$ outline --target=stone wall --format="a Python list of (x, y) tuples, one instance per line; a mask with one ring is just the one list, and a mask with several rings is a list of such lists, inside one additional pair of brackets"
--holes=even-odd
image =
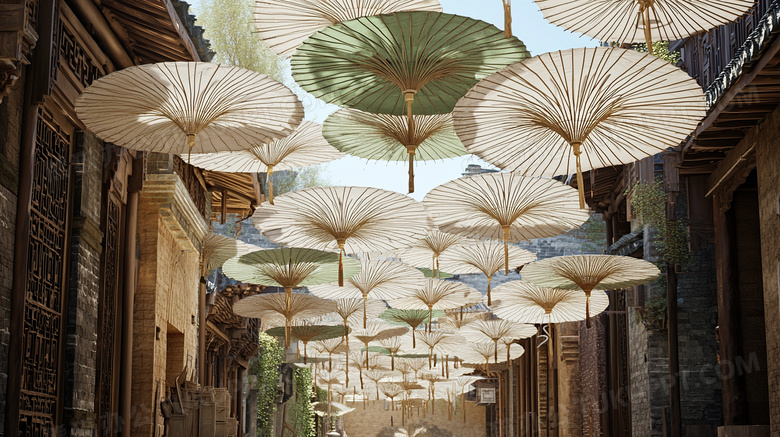
[(11, 299), (11, 291), (13, 279), (14, 249), (17, 201), (19, 157), (21, 138), (22, 108), (24, 75), (20, 75), (21, 77), (0, 104), (0, 436), (4, 435), (5, 423), (8, 368), (8, 357)]
[(780, 110), (776, 110), (770, 116), (759, 124), (756, 151), (761, 237), (761, 250), (763, 273), (763, 286), (769, 392), (771, 427), (772, 435), (780, 435), (780, 291), (778, 287), (780, 283), (780, 186), (777, 182), (780, 178), (780, 139), (777, 134), (780, 130)]
[[(708, 243), (700, 250), (692, 254), (691, 261), (685, 266), (678, 268), (677, 279), (678, 313), (678, 348), (680, 372), (679, 378), (681, 395), (681, 418), (683, 426), (708, 424), (713, 425), (722, 423), (722, 393), (720, 381), (715, 379), (718, 348), (715, 331), (718, 323), (717, 284), (714, 243), (710, 237)], [(677, 217), (688, 218), (687, 179), (683, 178), (677, 203)]]
[(101, 290), (101, 259), (103, 234), (100, 230), (103, 144), (91, 133), (77, 132), (74, 139), (74, 185), (72, 231), (66, 343), (65, 350), (65, 388), (64, 397), (65, 420), (69, 435), (89, 437), (95, 432), (95, 415), (96, 350), (99, 294)]
[[(466, 422), (463, 421), (462, 410), (458, 407), (452, 417), (448, 419), (448, 403), (443, 400), (436, 400), (435, 413), (431, 414), (430, 407), (426, 414), (422, 409), (412, 408), (412, 417), (407, 417), (403, 422), (403, 427), (410, 430), (420, 427), (425, 427), (430, 430), (437, 428), (451, 432), (440, 437), (485, 437), (485, 408), (477, 405), (473, 402), (465, 401), (466, 415)], [(345, 404), (356, 409), (343, 417), (344, 430), (349, 437), (392, 437), (391, 430), (391, 416), (396, 429), (402, 427), (402, 421), (400, 407), (400, 402), (396, 401), (396, 410), (392, 411), (389, 401), (368, 401), (365, 409), (361, 402)]]

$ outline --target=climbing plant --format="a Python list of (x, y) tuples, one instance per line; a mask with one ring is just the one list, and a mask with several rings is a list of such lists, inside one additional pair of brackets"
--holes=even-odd
[(315, 437), (315, 416), (313, 404), (311, 399), (312, 397), (313, 382), (311, 369), (307, 368), (296, 368), (293, 374), (294, 397), (294, 401), (291, 407), (291, 419), (294, 432), (297, 437)]
[(276, 409), (276, 405), (274, 401), (278, 395), (277, 388), (279, 377), (279, 369), (284, 360), (284, 353), (282, 348), (278, 343), (277, 339), (262, 332), (259, 336), (259, 351), (258, 358), (254, 363), (251, 369), (252, 373), (257, 376), (258, 386), (258, 391), (257, 408), (258, 412), (257, 423), (257, 433), (258, 437), (273, 437), (274, 433), (273, 429), (274, 415)]
[(684, 266), (689, 262), (691, 257), (688, 247), (688, 233), (687, 226), (680, 220), (666, 220), (666, 206), (667, 196), (661, 181), (656, 181), (652, 183), (639, 183), (634, 186), (631, 192), (631, 206), (632, 210), (643, 225), (653, 226), (658, 230), (658, 237), (656, 242), (661, 261)]

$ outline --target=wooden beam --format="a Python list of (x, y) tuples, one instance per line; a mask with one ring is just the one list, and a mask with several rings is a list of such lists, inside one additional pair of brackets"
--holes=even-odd
[(162, 2), (166, 8), (171, 19), (174, 29), (181, 37), (182, 43), (191, 56), (193, 61), (206, 61), (201, 59), (196, 47), (195, 46), (189, 33), (188, 29), (184, 24), (173, 6), (170, 0), (162, 0)]
[(739, 78), (720, 99), (716, 105), (695, 131), (691, 138), (683, 147), (682, 151), (685, 151), (691, 147), (695, 138), (703, 132), (709, 129), (720, 117), (723, 112), (728, 109), (734, 99), (760, 74), (761, 70), (774, 61), (774, 57), (780, 52), (780, 38), (777, 37), (754, 64), (751, 71), (743, 74)]
[(717, 187), (726, 180), (729, 176), (754, 150), (756, 145), (755, 142), (743, 140), (735, 148), (728, 152), (726, 156), (707, 180), (707, 190), (706, 197), (710, 197)]

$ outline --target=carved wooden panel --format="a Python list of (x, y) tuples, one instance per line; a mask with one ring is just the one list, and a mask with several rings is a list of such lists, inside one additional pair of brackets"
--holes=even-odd
[(88, 87), (93, 81), (103, 76), (103, 72), (93, 60), (91, 56), (88, 52), (81, 44), (75, 35), (68, 26), (61, 26), (59, 45), (59, 52), (61, 61), (73, 72), (77, 79), (84, 88)]
[(206, 219), (206, 191), (195, 174), (194, 167), (186, 163), (178, 156), (174, 156), (174, 171), (178, 174), (201, 215)]
[(70, 167), (71, 139), (57, 127), (39, 117), (37, 128), (34, 178), (33, 182), (27, 286), (25, 292), (24, 327), (19, 424), (19, 435), (39, 436), (50, 435), (57, 421), (60, 381), (60, 367), (62, 348), (65, 303), (64, 298), (68, 212), (70, 185)]
[(104, 231), (105, 235), (103, 257), (103, 280), (98, 309), (98, 332), (97, 355), (98, 359), (96, 385), (96, 411), (99, 422), (98, 436), (108, 436), (116, 434), (118, 430), (116, 420), (118, 408), (115, 401), (116, 397), (114, 383), (119, 369), (115, 369), (115, 357), (118, 352), (117, 321), (118, 312), (119, 286), (119, 265), (121, 261), (120, 235), (122, 206), (118, 199), (112, 194), (108, 194)]

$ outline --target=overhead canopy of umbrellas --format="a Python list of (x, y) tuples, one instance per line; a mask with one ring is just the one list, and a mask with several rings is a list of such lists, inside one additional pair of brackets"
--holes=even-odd
[[(489, 367), (518, 358), (524, 351), (517, 341), (539, 334), (552, 348), (554, 324), (586, 322), (609, 306), (607, 291), (644, 284), (658, 277), (658, 268), (640, 259), (607, 255), (571, 255), (540, 260), (517, 245), (526, 240), (554, 237), (579, 227), (591, 216), (585, 208), (582, 171), (631, 163), (681, 143), (706, 113), (703, 92), (693, 79), (669, 63), (637, 51), (604, 47), (566, 50), (532, 57), (521, 41), (511, 35), (511, 2), (503, 0), (505, 31), (476, 19), (443, 13), (438, 0), (257, 0), (254, 16), (257, 30), (272, 50), (291, 61), (293, 79), (313, 96), (342, 107), (321, 125), (303, 120), (304, 108), (291, 89), (263, 75), (237, 67), (201, 62), (172, 62), (131, 67), (97, 80), (77, 99), (76, 112), (83, 123), (103, 140), (138, 151), (187, 155), (186, 162), (209, 171), (267, 173), (267, 198), (252, 215), (253, 223), (265, 237), (283, 248), (266, 250), (213, 234), (202, 240), (201, 275), (221, 266), (226, 276), (264, 291), (236, 301), (232, 309), (239, 317), (258, 318), (290, 348), (294, 339), (303, 346), (303, 362), (315, 367), (317, 385), (328, 387), (329, 403), (318, 407), (318, 415), (339, 416), (352, 408), (330, 403), (331, 392), (361, 400), (384, 397), (408, 406), (461, 395), (476, 378), (464, 372), (492, 375)], [(580, 0), (535, 0), (548, 21), (607, 42), (632, 42), (676, 39), (728, 22), (747, 11), (753, 1), (629, 0), (609, 3)], [(372, 187), (314, 187), (273, 197), (271, 173), (325, 163), (347, 154), (374, 160), (409, 161), (409, 193), (414, 191), (414, 160), (438, 160), (472, 153), (504, 171), (460, 178), (434, 188), (421, 203), (403, 194)], [(486, 297), (452, 276), (471, 274), (487, 276)], [(491, 277), (500, 271), (520, 270), (523, 278), (491, 289)], [(575, 175), (580, 192), (553, 177)], [(361, 392), (349, 380), (360, 379)]]

